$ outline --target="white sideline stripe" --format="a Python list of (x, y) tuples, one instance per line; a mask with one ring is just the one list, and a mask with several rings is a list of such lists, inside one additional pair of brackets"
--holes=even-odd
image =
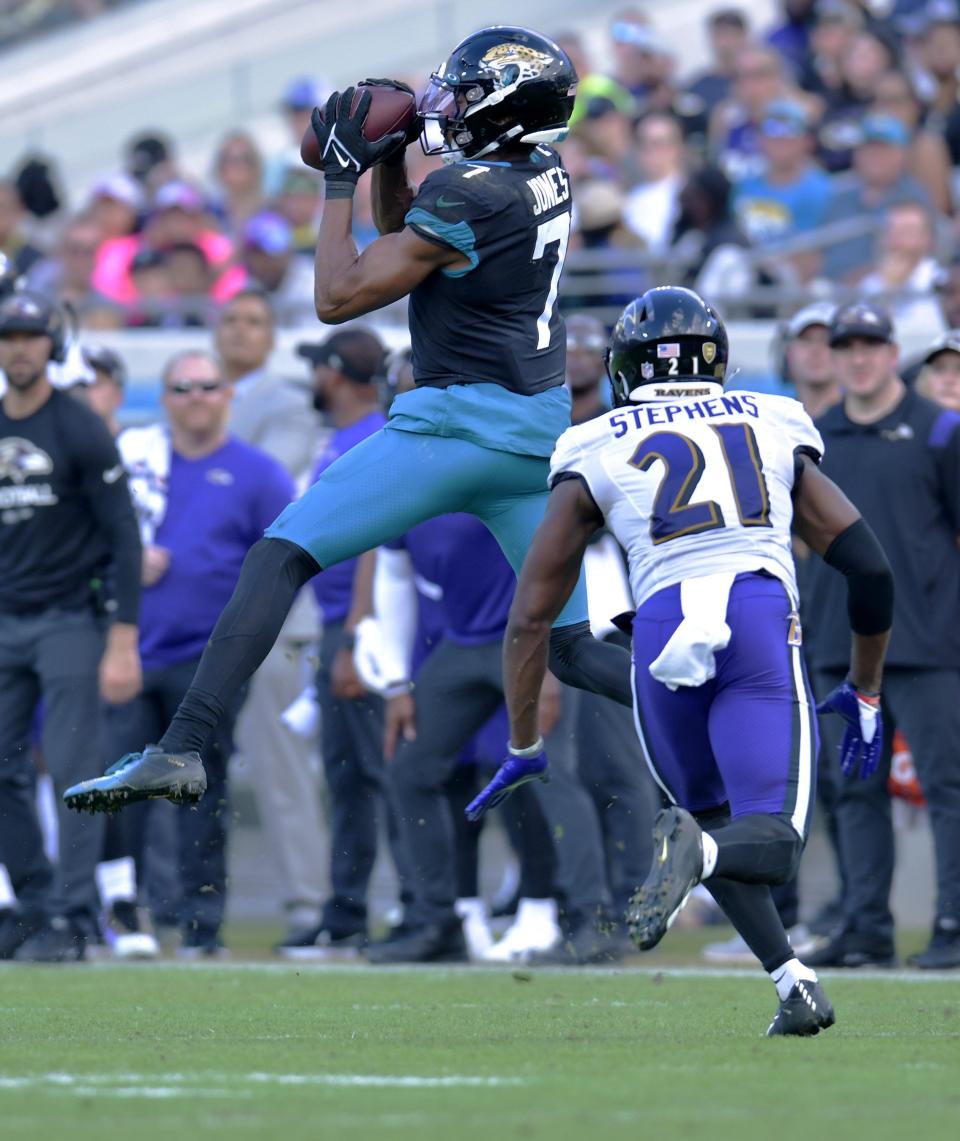
[(652, 755), (643, 732), (638, 709), (639, 701), (636, 688), (636, 665), (632, 660), (630, 676), (631, 680), (632, 710), (635, 729), (647, 767), (652, 777), (671, 804), (677, 803), (671, 792), (664, 783), (653, 761)]
[(792, 646), (792, 665), (795, 694), (799, 709), (800, 732), (798, 766), (798, 778), (797, 797), (794, 811), (791, 818), (792, 827), (801, 840), (805, 839), (814, 761), (810, 727), (810, 709), (804, 682), (801, 652), (799, 646)]
[(276, 1074), (264, 1072), (231, 1075), (222, 1073), (199, 1072), (188, 1075), (180, 1073), (158, 1074), (120, 1073), (112, 1074), (78, 1074), (55, 1072), (30, 1076), (0, 1076), (0, 1091), (55, 1089), (86, 1096), (97, 1095), (156, 1098), (183, 1096), (236, 1096), (236, 1085), (252, 1084), (309, 1087), (437, 1088), (501, 1088), (529, 1084), (525, 1079), (513, 1077), (462, 1075), (440, 1075), (436, 1076), (320, 1073), (316, 1074)]
[[(769, 978), (759, 967), (681, 966), (659, 966), (651, 965), (596, 967), (532, 966), (521, 964), (505, 964), (501, 967), (470, 964), (437, 966), (429, 964), (400, 964), (382, 966), (360, 962), (206, 962), (171, 963), (116, 961), (106, 959), (65, 966), (65, 970), (76, 969), (86, 973), (92, 970), (156, 971), (247, 972), (281, 975), (303, 972), (315, 975), (343, 973), (377, 977), (399, 976), (407, 973), (441, 977), (503, 977), (517, 971), (532, 975), (568, 975), (572, 977), (647, 976), (678, 978), (755, 980), (769, 985)], [(960, 971), (919, 971), (876, 969), (824, 969), (818, 970), (818, 977), (853, 982), (904, 982), (912, 984), (960, 983)], [(10, 963), (10, 971), (23, 970), (21, 965)], [(0, 965), (1, 976), (6, 965)]]

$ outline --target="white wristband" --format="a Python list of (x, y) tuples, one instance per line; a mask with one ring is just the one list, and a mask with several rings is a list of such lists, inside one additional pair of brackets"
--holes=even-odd
[(508, 744), (508, 751), (511, 756), (522, 758), (529, 758), (535, 756), (544, 750), (544, 742), (542, 737), (539, 737), (535, 743), (527, 747), (518, 749)]

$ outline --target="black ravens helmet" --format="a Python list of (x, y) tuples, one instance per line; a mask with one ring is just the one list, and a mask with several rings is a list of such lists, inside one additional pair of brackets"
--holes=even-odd
[(705, 383), (722, 386), (728, 359), (728, 338), (723, 322), (715, 310), (694, 291), (681, 287), (665, 286), (650, 289), (625, 308), (614, 329), (605, 357), (607, 371), (613, 387), (615, 403), (619, 406), (638, 401), (664, 399), (689, 393)]
[(418, 109), (426, 124), (420, 140), (425, 153), (470, 158), (481, 158), (514, 141), (531, 145), (557, 141), (564, 136), (573, 107), (578, 74), (566, 54), (553, 40), (521, 27), (493, 26), (472, 34), (455, 47), (445, 62), (434, 72)]
[(50, 360), (60, 363), (64, 360), (66, 348), (67, 322), (62, 308), (36, 293), (25, 291), (17, 291), (5, 298), (0, 304), (0, 337), (15, 333), (33, 333), (48, 336), (52, 343)]

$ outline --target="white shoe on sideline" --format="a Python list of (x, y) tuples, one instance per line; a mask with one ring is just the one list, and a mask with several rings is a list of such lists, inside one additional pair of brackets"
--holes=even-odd
[(160, 956), (160, 945), (153, 931), (146, 913), (130, 901), (118, 901), (101, 915), (101, 929), (103, 941), (113, 958), (124, 960), (154, 960)]
[(536, 899), (520, 898), (515, 920), (499, 941), (491, 947), (483, 957), (487, 962), (524, 962), (532, 953), (550, 950), (562, 940), (562, 932), (557, 922), (558, 913), (556, 901), (552, 899)]
[[(742, 937), (737, 934), (727, 941), (708, 944), (702, 950), (702, 956), (706, 961), (718, 964), (735, 965), (755, 965), (758, 961)], [(804, 924), (798, 924), (787, 930), (787, 937), (794, 952), (801, 957), (815, 948), (819, 941)]]
[(454, 910), (462, 921), (462, 928), (470, 961), (480, 961), (484, 959), (494, 943), (485, 902), (479, 898), (461, 898), (455, 901)]

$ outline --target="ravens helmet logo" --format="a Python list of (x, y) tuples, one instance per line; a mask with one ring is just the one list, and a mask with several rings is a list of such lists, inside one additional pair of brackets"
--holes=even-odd
[(16, 437), (8, 437), (0, 441), (0, 479), (7, 479), (16, 484), (23, 484), (30, 476), (43, 476), (51, 474), (53, 470), (52, 458), (44, 451), (27, 439)]

